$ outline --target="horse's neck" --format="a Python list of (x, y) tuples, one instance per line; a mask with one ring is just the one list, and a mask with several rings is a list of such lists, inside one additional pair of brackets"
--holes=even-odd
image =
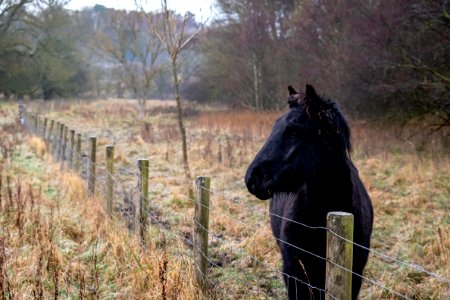
[(351, 160), (332, 167), (322, 170), (315, 178), (308, 181), (307, 186), (308, 191), (307, 195), (309, 199), (308, 202), (315, 204), (324, 210), (328, 211), (337, 209), (341, 210), (350, 211), (352, 207), (353, 183), (351, 174), (353, 169), (352, 167)]

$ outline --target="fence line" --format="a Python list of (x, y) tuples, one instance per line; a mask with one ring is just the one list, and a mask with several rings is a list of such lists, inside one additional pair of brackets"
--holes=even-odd
[[(325, 227), (319, 226), (311, 226), (270, 212), (262, 211), (257, 209), (255, 210), (261, 212), (265, 215), (268, 215), (288, 221), (297, 224), (306, 228), (315, 230), (318, 229), (330, 232), (337, 237), (345, 241), (391, 261), (401, 264), (410, 268), (426, 274), (444, 283), (450, 283), (450, 280), (433, 272), (427, 271), (423, 267), (394, 258), (376, 250), (371, 249), (349, 240), (339, 235), (333, 231)], [(331, 261), (327, 258), (322, 257), (318, 255), (301, 248), (281, 239), (275, 238), (278, 241), (313, 256), (331, 263), (337, 267), (358, 276), (374, 285), (386, 290), (395, 295), (404, 299), (411, 299), (395, 291), (378, 282), (354, 272)], [(119, 182), (119, 178), (112, 174), (101, 164), (96, 162), (92, 162), (96, 169), (107, 174), (96, 179), (105, 179), (109, 176), (117, 185), (122, 187), (122, 191), (125, 195), (125, 188)], [(188, 242), (192, 247), (199, 248), (194, 243), (180, 234), (166, 229), (164, 224), (159, 221), (149, 210), (145, 210), (149, 218), (159, 225), (161, 229), (177, 236)], [(231, 200), (235, 203), (241, 204), (239, 197), (233, 197), (227, 194), (212, 189), (197, 185), (197, 188), (203, 189), (217, 196), (221, 196), (225, 199)], [(120, 170), (127, 172), (129, 175), (137, 177), (139, 175), (136, 171), (123, 167), (116, 167), (117, 173)], [(64, 161), (68, 156), (65, 154), (69, 147), (63, 147), (58, 153), (61, 158), (61, 164), (64, 165)], [(49, 132), (48, 143), (53, 143), (59, 141), (56, 133)], [(209, 211), (211, 207), (189, 197), (183, 199), (194, 202), (205, 208)], [(203, 230), (209, 233), (214, 237), (215, 235), (211, 233), (209, 229), (204, 227), (193, 218), (188, 218)], [(199, 249), (197, 249), (210, 264), (216, 267), (220, 267), (208, 258), (206, 254)], [(294, 278), (297, 285), (297, 280), (301, 283), (318, 290), (327, 293), (327, 291), (317, 287), (311, 286), (297, 278)], [(133, 218), (139, 222), (138, 216), (131, 216), (124, 208), (121, 213)], [(177, 177), (168, 177), (167, 174), (162, 178), (181, 180)], [(77, 158), (86, 160), (87, 156), (82, 154)], [(155, 202), (147, 199), (153, 208), (155, 206)], [(182, 182), (188, 183), (192, 183), (189, 179), (185, 178)], [(38, 126), (36, 124), (35, 133), (39, 134)], [(158, 177), (153, 175), (148, 181)], [(278, 272), (285, 276), (292, 277), (279, 271)], [(96, 153), (103, 149), (96, 148)], [(97, 180), (97, 185), (104, 181)], [(194, 266), (199, 270), (199, 266), (194, 263)], [(160, 212), (165, 210), (159, 206)], [(207, 277), (203, 271), (201, 276)], [(103, 210), (104, 210), (103, 204), (99, 203)], [(243, 223), (244, 222), (236, 218), (234, 219)], [(139, 192), (137, 186), (134, 190)], [(35, 118), (37, 124), (39, 118)], [(259, 263), (266, 264), (259, 260)], [(74, 145), (70, 145), (71, 150)], [(28, 122), (24, 121), (25, 125)], [(61, 135), (60, 139), (64, 138)]]
[[(209, 264), (218, 268), (222, 268), (215, 263), (196, 245), (190, 240), (165, 228), (165, 225), (158, 220), (155, 216), (153, 216), (151, 211), (146, 210), (148, 217), (152, 219), (152, 221), (160, 225), (160, 229), (174, 234), (178, 237), (181, 238), (191, 246), (195, 247), (202, 255), (208, 262)], [(299, 279), (280, 271), (274, 271), (279, 274), (283, 275), (295, 280), (295, 284), (300, 283), (305, 285), (311, 288), (325, 293), (329, 295), (333, 299), (337, 299), (328, 293), (323, 289), (314, 286)], [(105, 168), (102, 164), (94, 162), (97, 171), (101, 170), (106, 172), (106, 174), (112, 177), (115, 183), (119, 183), (118, 179)], [(176, 218), (183, 218), (188, 219), (195, 222), (200, 227), (204, 230), (210, 233), (210, 231), (204, 227), (193, 218), (188, 218), (181, 214), (176, 214)], [(201, 205), (203, 207), (209, 209), (211, 208), (194, 199), (185, 197), (183, 199), (188, 200)], [(150, 201), (147, 199), (151, 204), (154, 208), (156, 206), (154, 201)], [(134, 187), (133, 189), (135, 192), (139, 192), (138, 187)], [(135, 221), (139, 221), (138, 217), (134, 215), (134, 222)], [(162, 211), (164, 209), (160, 206), (157, 206), (158, 209)], [(105, 210), (104, 204), (100, 203), (103, 210)], [(199, 269), (199, 265), (195, 264), (196, 269)], [(186, 179), (185, 182), (191, 182), (191, 180)], [(258, 260), (260, 264), (263, 261)], [(216, 234), (213, 236), (217, 238)], [(202, 272), (203, 276), (206, 275)], [(102, 177), (106, 179), (106, 176)], [(100, 179), (97, 176), (96, 179)], [(95, 180), (98, 182), (101, 180)], [(128, 214), (129, 217), (132, 217)], [(137, 174), (134, 175), (138, 176)]]
[[(442, 282), (446, 283), (450, 283), (450, 279), (448, 279), (436, 273), (427, 270), (419, 265), (403, 261), (385, 254), (381, 252), (371, 248), (366, 247), (358, 243), (349, 240), (326, 227), (320, 226), (311, 226), (276, 214), (269, 211), (264, 211), (257, 209), (253, 211), (258, 211), (265, 215), (269, 215), (286, 221), (291, 222), (309, 229), (319, 229), (324, 230), (331, 233), (337, 237), (341, 239), (358, 247), (368, 251), (390, 261), (403, 265), (415, 270), (426, 274)], [(212, 189), (208, 189), (208, 191), (214, 194), (219, 195), (227, 199), (231, 200), (235, 203), (241, 203), (236, 201), (236, 199), (222, 192), (217, 191)]]
[[(157, 218), (153, 216), (151, 211), (145, 210), (149, 218), (154, 222), (160, 225), (159, 228), (185, 241), (189, 245), (198, 249), (205, 259), (207, 259), (210, 264), (217, 267), (220, 267), (211, 260), (201, 251), (199, 247), (190, 240), (184, 237), (180, 234), (175, 233), (166, 229), (164, 224), (160, 222)], [(95, 162), (93, 163), (96, 167), (96, 171), (102, 170), (106, 172), (112, 178), (114, 182), (122, 186), (122, 190), (124, 190), (123, 186), (119, 182), (115, 176), (108, 171), (105, 167), (98, 163)], [(133, 216), (126, 212), (125, 212), (129, 217), (133, 218), (136, 223), (140, 221), (138, 216)], [(108, 215), (103, 204), (99, 202), (100, 206), (105, 214)], [(211, 285), (212, 283), (202, 271), (203, 276)], [(183, 217), (187, 218), (187, 217), (181, 214), (177, 214), (177, 218)], [(139, 193), (138, 187), (134, 187), (132, 190)], [(116, 224), (118, 224), (117, 219), (118, 218), (114, 218)], [(199, 268), (195, 263), (194, 265), (198, 270)], [(162, 211), (163, 210), (161, 207), (157, 207)], [(101, 180), (96, 180), (97, 184)], [(153, 201), (151, 206), (155, 206)], [(188, 218), (190, 221), (195, 219)], [(137, 176), (139, 174), (135, 173), (137, 174), (132, 174)], [(108, 178), (105, 176), (101, 178)], [(100, 179), (97, 176), (96, 179)], [(148, 198), (146, 199), (150, 202)], [(97, 190), (98, 192), (101, 190)]]
[[(310, 255), (325, 261), (331, 263), (337, 267), (353, 274), (383, 289), (404, 299), (412, 299), (408, 297), (399, 293), (380, 283), (362, 275), (356, 273), (340, 265), (333, 262), (327, 258), (318, 255), (297, 246), (283, 240), (274, 237), (276, 240), (289, 246), (297, 249)], [(325, 292), (334, 299), (336, 299), (325, 290), (315, 287), (311, 286), (307, 283), (302, 282), (299, 278), (293, 278), (305, 284), (309, 287)], [(263, 264), (267, 266), (267, 264), (256, 258), (246, 253), (250, 258), (254, 259), (258, 262)], [(314, 227), (306, 226), (312, 229), (324, 229), (328, 230), (328, 228), (322, 227)], [(292, 277), (285, 273), (278, 271), (280, 275), (281, 274), (287, 276)], [(246, 223), (238, 219), (234, 219), (244, 224)], [(344, 238), (345, 241), (352, 242), (349, 240)], [(192, 199), (188, 200), (196, 201)], [(294, 222), (296, 221), (290, 220)], [(333, 233), (333, 231), (329, 231)], [(203, 229), (207, 230), (206, 228)]]
[[(327, 258), (318, 255), (283, 240), (275, 237), (276, 240), (289, 246), (299, 250), (308, 254), (315, 257), (330, 263), (339, 268), (345, 271), (355, 275), (369, 282), (374, 285), (379, 287), (403, 299), (411, 300), (412, 299), (400, 293), (395, 291), (388, 287), (376, 281), (365, 276), (359, 274), (332, 261)], [(333, 299), (337, 299), (333, 295), (329, 294), (326, 290), (313, 286), (295, 277), (289, 275), (281, 271), (273, 270), (276, 272), (289, 278), (294, 279), (296, 283), (298, 282), (311, 288), (325, 293)], [(189, 218), (187, 219), (194, 221), (201, 229), (206, 231), (214, 237), (220, 239), (217, 235), (213, 234), (210, 230), (202, 226), (198, 221), (193, 218)], [(163, 230), (167, 230), (163, 223), (159, 222), (156, 218), (151, 215), (150, 211), (148, 211), (149, 217), (153, 219), (153, 221), (159, 224)], [(267, 264), (247, 253), (243, 253), (249, 257), (261, 264), (268, 266)], [(201, 252), (203, 256), (207, 259), (210, 264), (216, 267), (220, 268), (220, 266), (210, 260), (207, 255)], [(197, 203), (203, 205), (203, 204), (199, 202), (194, 199), (188, 197), (184, 197), (183, 199)], [(192, 244), (192, 242), (181, 235), (177, 235), (190, 243), (190, 245), (196, 247), (198, 250), (198, 246)], [(309, 227), (315, 229), (328, 229), (324, 227)], [(203, 206), (207, 209), (211, 210), (211, 207), (207, 206)], [(243, 223), (243, 221), (236, 219), (238, 221)], [(347, 239), (346, 238), (345, 241), (352, 242)], [(186, 215), (181, 217), (187, 218)], [(161, 206), (158, 208), (162, 210)], [(179, 214), (176, 216), (179, 217)], [(333, 231), (329, 231), (333, 233)]]
[[(365, 247), (354, 242), (348, 240), (332, 231), (331, 232), (338, 237), (357, 246), (367, 250), (375, 253), (381, 256), (386, 259), (408, 266), (417, 270), (425, 273), (436, 278), (436, 279), (440, 280), (444, 282), (450, 282), (449, 280), (435, 273), (427, 271), (423, 267), (405, 262), (389, 256), (375, 250)], [(294, 220), (291, 220), (282, 216), (277, 215), (269, 212), (270, 215), (304, 226), (311, 229), (322, 229), (329, 230), (325, 227), (315, 227), (300, 223)], [(236, 199), (229, 196), (224, 193), (221, 193), (211, 189), (208, 189), (210, 192), (224, 196), (226, 198), (233, 200), (233, 202), (236, 202)], [(137, 173), (128, 168), (120, 167), (117, 169), (126, 170), (130, 173), (128, 174), (136, 175)], [(267, 214), (267, 211), (262, 213)], [(180, 179), (175, 177), (174, 177), (174, 179)], [(98, 164), (95, 165), (101, 166)], [(99, 149), (97, 152), (101, 150)], [(205, 187), (200, 187), (203, 188)]]

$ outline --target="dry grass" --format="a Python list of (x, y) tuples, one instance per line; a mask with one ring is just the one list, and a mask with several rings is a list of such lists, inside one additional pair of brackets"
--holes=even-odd
[(197, 299), (202, 297), (192, 283), (192, 265), (188, 257), (173, 254), (179, 251), (187, 251), (187, 246), (169, 237), (163, 237), (163, 233), (158, 231), (154, 232), (160, 238), (155, 238), (145, 247), (141, 247), (140, 240), (129, 232), (119, 219), (108, 219), (101, 204), (104, 199), (88, 198), (85, 193), (85, 182), (77, 175), (67, 172), (59, 172), (59, 166), (51, 162), (40, 159), (42, 140), (36, 137), (31, 137), (22, 145), (16, 147), (13, 154), (0, 160), (0, 299), (74, 299), (104, 299), (108, 298), (121, 299)]
[[(210, 235), (211, 259), (218, 267), (212, 267), (210, 277), (216, 287), (215, 292), (221, 291), (227, 295), (213, 294), (216, 298), (279, 298), (284, 296), (284, 288), (279, 275), (280, 259), (275, 241), (272, 237), (267, 216), (267, 202), (258, 201), (247, 193), (242, 179), (246, 168), (270, 131), (273, 121), (279, 116), (278, 112), (265, 113), (216, 111), (197, 111), (189, 114), (187, 125), (189, 136), (189, 155), (193, 174), (212, 176), (212, 189), (225, 192), (211, 195)], [(423, 134), (410, 137), (407, 130), (391, 127), (380, 128), (371, 124), (356, 121), (352, 124), (354, 140), (353, 158), (373, 200), (375, 211), (375, 224), (372, 242), (374, 249), (390, 256), (416, 264), (450, 279), (450, 218), (449, 214), (450, 184), (450, 163), (444, 139), (438, 135), (428, 136)], [(162, 242), (162, 232), (169, 238), (171, 232), (190, 238), (192, 230), (193, 203), (187, 196), (188, 185), (183, 178), (179, 138), (173, 111), (169, 106), (150, 105), (145, 119), (139, 120), (135, 103), (115, 100), (84, 103), (68, 103), (59, 108), (54, 103), (49, 116), (65, 123), (85, 135), (96, 134), (99, 140), (98, 164), (104, 164), (103, 146), (112, 143), (116, 144), (116, 213), (121, 213), (126, 205), (123, 198), (136, 201), (136, 176), (130, 173), (137, 171), (135, 162), (138, 157), (150, 158), (152, 225), (149, 235), (158, 246), (179, 243), (180, 247), (159, 251), (159, 262), (147, 260), (153, 269), (164, 267), (164, 252), (168, 257), (168, 271), (173, 260), (182, 260), (190, 251), (179, 250), (184, 244), (175, 235), (169, 244)], [(409, 297), (417, 299), (445, 299), (450, 293), (450, 286), (415, 270), (373, 255), (370, 260), (365, 275)], [(361, 293), (361, 299), (392, 299), (396, 296), (366, 282)], [(172, 267), (178, 275), (165, 279), (157, 274), (157, 287), (176, 283), (178, 277), (184, 283), (190, 275), (178, 270), (192, 266), (179, 263)], [(192, 296), (192, 287), (188, 284), (181, 293)], [(55, 189), (62, 193), (64, 186), (77, 185), (67, 182)], [(112, 232), (105, 226), (101, 232), (106, 236)], [(116, 250), (113, 255), (119, 259), (122, 250)], [(69, 202), (65, 196), (59, 196), (61, 203)], [(97, 218), (88, 210), (88, 220)], [(99, 168), (99, 178), (105, 175)], [(59, 173), (56, 167), (50, 174)], [(52, 178), (42, 178), (42, 182), (46, 182)], [(97, 190), (101, 199), (101, 185)], [(81, 200), (85, 195), (77, 195)]]
[(47, 152), (47, 147), (45, 143), (41, 138), (35, 137), (31, 137), (28, 141), (28, 143), (31, 149), (36, 155), (37, 157), (42, 159)]

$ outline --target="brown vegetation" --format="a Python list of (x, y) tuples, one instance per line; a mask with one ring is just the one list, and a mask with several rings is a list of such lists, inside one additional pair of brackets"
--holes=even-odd
[[(190, 239), (192, 230), (193, 201), (188, 197), (178, 141), (174, 113), (156, 110), (141, 122), (132, 121), (138, 112), (128, 104), (111, 106), (107, 116), (101, 112), (108, 102), (98, 100), (87, 107), (75, 103), (64, 109), (51, 112), (50, 116), (86, 134), (97, 134), (100, 145), (105, 145), (114, 141), (120, 161), (116, 161), (116, 212), (119, 219), (124, 199), (136, 202), (136, 158), (150, 157), (151, 222), (149, 234), (152, 242), (146, 251), (138, 248), (124, 256), (124, 247), (137, 244), (134, 237), (128, 237), (125, 228), (104, 220), (100, 208), (94, 212), (82, 193), (83, 182), (78, 185), (76, 195), (69, 196), (74, 182), (52, 180), (50, 176), (57, 178), (58, 168), (52, 168), (41, 182), (53, 182), (61, 212), (66, 211), (67, 215), (80, 212), (87, 225), (77, 233), (85, 243), (93, 237), (85, 232), (95, 232), (100, 244), (111, 243), (110, 257), (100, 259), (97, 276), (92, 268), (95, 247), (97, 255), (103, 248), (90, 245), (90, 263), (80, 286), (95, 286), (98, 279), (100, 287), (119, 274), (113, 266), (123, 265), (136, 266), (139, 271), (129, 278), (125, 269), (123, 282), (130, 280), (137, 291), (132, 291), (124, 285), (117, 285), (117, 292), (141, 295), (149, 285), (158, 287), (156, 297), (169, 297), (178, 288), (177, 294), (193, 298), (195, 289), (190, 282), (192, 266), (184, 238)], [(244, 188), (243, 175), (248, 164), (262, 144), (279, 113), (228, 112), (204, 111), (189, 117), (187, 125), (193, 174), (212, 176), (212, 186), (210, 220), (210, 258), (212, 262), (209, 277), (214, 286), (211, 290), (213, 297), (222, 298), (232, 295), (237, 298), (256, 297), (284, 297), (284, 288), (278, 272), (280, 259), (275, 241), (271, 237), (266, 203), (252, 198)], [(419, 265), (446, 278), (450, 278), (449, 254), (450, 244), (448, 206), (450, 179), (450, 161), (445, 149), (445, 140), (438, 136), (410, 136), (398, 128), (380, 126), (355, 120), (352, 125), (354, 136), (354, 160), (374, 202), (375, 218), (373, 249), (400, 260)], [(377, 255), (371, 255), (365, 275), (408, 297), (442, 299), (450, 292), (449, 285), (416, 270), (395, 263)], [(361, 294), (362, 299), (395, 298), (388, 292), (366, 281)], [(54, 259), (55, 268), (48, 277), (49, 283), (58, 274), (62, 274), (67, 261)], [(103, 146), (99, 147), (98, 165), (104, 164)], [(87, 109), (96, 118), (86, 117), (75, 112)], [(58, 288), (69, 285), (64, 279), (58, 279)], [(77, 181), (79, 177), (65, 174), (64, 178)], [(98, 198), (101, 202), (102, 186), (99, 179)], [(125, 109), (136, 113), (121, 115)], [(98, 288), (99, 293), (107, 293), (106, 289)], [(98, 178), (104, 176), (100, 166)], [(53, 213), (54, 220), (58, 220), (59, 214)], [(3, 186), (3, 196), (9, 191)], [(149, 135), (145, 138), (139, 136), (144, 133)]]

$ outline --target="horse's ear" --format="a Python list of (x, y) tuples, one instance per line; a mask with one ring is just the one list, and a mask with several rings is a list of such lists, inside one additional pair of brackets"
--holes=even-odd
[(305, 103), (305, 109), (308, 114), (310, 118), (314, 118), (318, 116), (320, 114), (321, 108), (321, 99), (317, 94), (313, 86), (308, 84), (306, 84), (304, 103)]
[(318, 96), (313, 86), (308, 84), (306, 84), (306, 91), (305, 89), (306, 98), (310, 98), (308, 99), (311, 100), (318, 98)]
[(297, 107), (299, 104), (299, 93), (290, 85), (289, 84), (288, 89), (289, 94), (287, 98), (287, 103), (288, 103), (290, 108)]
[(290, 84), (288, 87), (289, 95), (291, 95), (298, 94), (298, 93)]

